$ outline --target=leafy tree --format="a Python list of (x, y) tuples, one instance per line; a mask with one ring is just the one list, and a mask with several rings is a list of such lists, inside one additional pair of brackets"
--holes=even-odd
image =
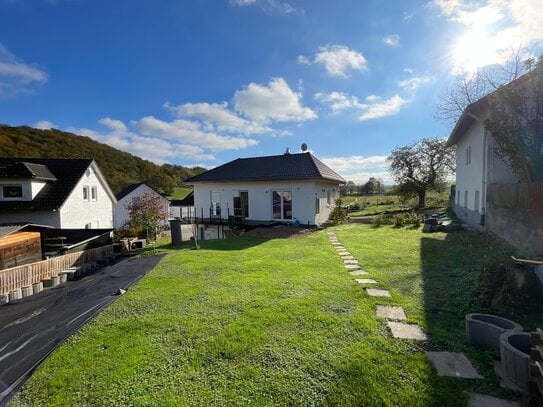
[(331, 212), (329, 217), (331, 221), (335, 224), (339, 224), (347, 222), (348, 218), (347, 211), (342, 207), (342, 203), (343, 203), (341, 198), (337, 198), (335, 201), (335, 206)]
[(507, 162), (520, 180), (529, 182), (543, 179), (543, 56), (540, 56), (539, 61), (529, 60), (526, 64), (530, 69), (521, 82), (502, 86), (488, 97), (489, 116), (484, 123), (485, 129), (491, 134), (495, 141), (497, 154)]
[(346, 181), (348, 182), (344, 185), (340, 187), (340, 195), (352, 195), (356, 193), (357, 192), (357, 188), (356, 184), (352, 181)]
[(161, 199), (156, 195), (148, 193), (144, 193), (140, 198), (124, 206), (129, 213), (130, 218), (129, 223), (130, 227), (137, 230), (139, 229), (145, 231), (148, 239), (154, 240), (156, 236), (156, 232), (160, 223), (167, 220), (169, 216), (168, 212), (164, 209)]
[(418, 208), (424, 208), (427, 190), (438, 189), (443, 186), (448, 175), (454, 173), (455, 161), (455, 154), (453, 149), (446, 147), (446, 140), (437, 138), (424, 138), (412, 144), (407, 146), (395, 148), (387, 159), (390, 169), (391, 174), (399, 185), (398, 190), (405, 194), (412, 193), (418, 195)]
[(360, 192), (363, 194), (380, 194), (384, 193), (385, 190), (383, 182), (380, 178), (372, 177), (370, 177), (368, 181), (363, 185), (360, 188)]

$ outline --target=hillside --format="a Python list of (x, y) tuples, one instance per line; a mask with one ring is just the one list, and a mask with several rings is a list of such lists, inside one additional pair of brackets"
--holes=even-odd
[(170, 194), (174, 187), (182, 185), (182, 180), (206, 171), (202, 167), (189, 168), (167, 164), (159, 166), (151, 162), (95, 141), (87, 137), (74, 135), (74, 134), (57, 130), (41, 130), (25, 126), (15, 127), (0, 124), (0, 157), (43, 158), (90, 158), (95, 159), (115, 194), (131, 183), (144, 182), (154, 189), (165, 194)]

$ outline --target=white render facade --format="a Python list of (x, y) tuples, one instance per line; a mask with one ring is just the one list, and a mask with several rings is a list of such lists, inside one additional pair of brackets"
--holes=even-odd
[(147, 193), (160, 198), (163, 209), (168, 214), (170, 210), (170, 202), (155, 191), (145, 184), (140, 184), (137, 188), (132, 191), (118, 200), (114, 206), (113, 215), (113, 225), (115, 229), (120, 229), (128, 222), (130, 218), (127, 206)]
[[(327, 221), (334, 206), (335, 199), (339, 196), (339, 184), (331, 181), (319, 180), (286, 180), (282, 181), (272, 181), (201, 183), (194, 183), (194, 193), (196, 217), (219, 217), (219, 212), (216, 208), (220, 208), (220, 217), (224, 219), (234, 215), (234, 198), (240, 197), (244, 192), (248, 198), (248, 213), (244, 218), (249, 221), (278, 221), (286, 223), (293, 223), (297, 221), (302, 225), (320, 225)], [(289, 200), (291, 200), (291, 211), (290, 209)]]
[[(27, 210), (4, 212), (0, 213), (0, 223), (8, 223), (27, 222), (51, 226), (55, 228), (72, 229), (113, 229), (113, 206), (116, 200), (106, 181), (95, 162), (93, 160), (77, 183), (59, 208), (44, 210)], [(43, 180), (29, 179), (2, 179), (0, 183), (2, 187), (9, 185), (17, 185), (21, 187), (22, 193), (20, 197), (14, 198), (5, 198), (4, 194), (0, 193), (0, 202), (8, 202), (15, 203), (19, 201), (32, 201), (46, 184)]]

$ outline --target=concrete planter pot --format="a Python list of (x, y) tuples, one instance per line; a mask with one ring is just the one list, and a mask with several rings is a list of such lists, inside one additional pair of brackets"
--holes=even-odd
[(500, 350), (502, 371), (506, 379), (516, 385), (524, 391), (528, 391), (529, 385), (530, 348), (531, 348), (530, 333), (514, 332), (506, 332), (500, 336)]
[(465, 316), (466, 334), (468, 343), (478, 346), (500, 350), (500, 336), (506, 332), (523, 332), (523, 327), (515, 322), (495, 315), (478, 313), (470, 313)]

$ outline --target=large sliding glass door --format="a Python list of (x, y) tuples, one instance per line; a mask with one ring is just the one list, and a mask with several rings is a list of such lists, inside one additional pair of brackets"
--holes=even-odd
[(273, 190), (272, 193), (272, 215), (273, 219), (282, 220), (287, 220), (292, 219), (292, 192), (284, 190)]

